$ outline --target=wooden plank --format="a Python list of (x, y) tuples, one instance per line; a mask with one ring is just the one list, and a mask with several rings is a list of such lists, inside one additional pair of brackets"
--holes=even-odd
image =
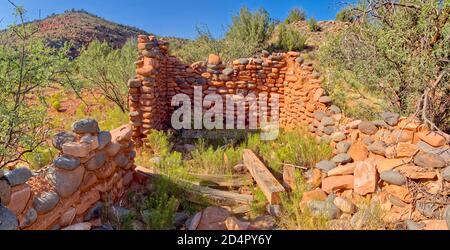
[(290, 165), (283, 165), (283, 184), (288, 190), (293, 191), (295, 190), (295, 167)]
[[(201, 204), (210, 203), (214, 205), (223, 206), (233, 206), (241, 204), (250, 204), (253, 200), (253, 196), (226, 191), (218, 190), (207, 187), (201, 186), (197, 183), (195, 183), (178, 178), (172, 178), (175, 186), (176, 185), (186, 193), (186, 199), (192, 202)], [(158, 173), (155, 169), (150, 169), (143, 167), (139, 166), (134, 170), (153, 178), (159, 178), (163, 177), (170, 178), (162, 173)]]
[(203, 186), (216, 187), (239, 187), (252, 185), (253, 181), (250, 175), (216, 175), (196, 174), (189, 174), (200, 181), (199, 185)]
[(279, 204), (280, 200), (279, 193), (285, 192), (284, 188), (270, 172), (266, 167), (252, 151), (248, 149), (244, 150), (243, 159), (244, 163), (252, 176), (255, 180), (257, 184), (268, 200), (270, 204)]

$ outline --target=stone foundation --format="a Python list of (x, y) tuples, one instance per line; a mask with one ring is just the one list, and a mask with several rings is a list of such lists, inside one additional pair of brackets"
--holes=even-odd
[(98, 201), (113, 204), (125, 194), (125, 190), (133, 180), (135, 151), (134, 144), (131, 140), (132, 129), (129, 124), (110, 131), (100, 131), (96, 120), (86, 119), (73, 124), (73, 133), (65, 132), (57, 134), (53, 139), (53, 144), (60, 152), (51, 165), (37, 171), (33, 172), (26, 168), (20, 168), (7, 172), (0, 172), (0, 202), (0, 229), (21, 229), (32, 230), (57, 229), (80, 223), (85, 227), (90, 227), (91, 216), (88, 215)]

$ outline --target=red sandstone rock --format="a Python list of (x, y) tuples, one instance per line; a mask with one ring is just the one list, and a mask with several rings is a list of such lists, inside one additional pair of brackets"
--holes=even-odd
[(353, 187), (354, 179), (353, 175), (345, 175), (341, 176), (333, 176), (323, 179), (322, 184), (322, 190), (323, 190), (327, 193), (331, 193), (334, 191), (346, 189), (352, 189)]
[(31, 196), (31, 189), (28, 185), (24, 184), (23, 185), (17, 186), (12, 188), (10, 201), (7, 207), (13, 212), (17, 215), (21, 214), (24, 210)]
[(354, 161), (362, 161), (366, 159), (367, 159), (369, 153), (366, 145), (361, 141), (355, 141), (351, 146), (347, 152)]
[(377, 173), (375, 165), (373, 161), (366, 160), (368, 161), (360, 161), (355, 163), (356, 165), (354, 172), (354, 192), (360, 195), (365, 195), (370, 193), (374, 193), (376, 191), (377, 181)]
[(446, 139), (445, 137), (435, 132), (419, 132), (418, 135), (419, 138), (423, 141), (434, 147), (440, 147), (444, 145), (445, 145)]

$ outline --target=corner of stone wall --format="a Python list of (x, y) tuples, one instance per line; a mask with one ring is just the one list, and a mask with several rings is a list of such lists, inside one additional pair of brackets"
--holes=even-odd
[(125, 125), (111, 131), (100, 131), (97, 121), (90, 119), (84, 119), (73, 124), (73, 132), (62, 132), (55, 135), (52, 141), (54, 147), (60, 151), (52, 164), (37, 171), (32, 171), (27, 168), (19, 168), (5, 172), (0, 171), (0, 229), (52, 229), (63, 228), (73, 224), (89, 221), (88, 212), (100, 201), (114, 202), (122, 198), (126, 189), (133, 180), (135, 151), (134, 144), (131, 140), (132, 134), (132, 125)]

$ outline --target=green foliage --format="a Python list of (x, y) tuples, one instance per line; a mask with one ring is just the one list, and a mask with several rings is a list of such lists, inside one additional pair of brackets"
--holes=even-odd
[(355, 15), (351, 9), (349, 8), (343, 8), (343, 9), (339, 11), (336, 15), (336, 21), (347, 22), (354, 22), (355, 20)]
[(278, 27), (278, 39), (276, 47), (284, 51), (299, 51), (303, 50), (304, 47), (306, 42), (306, 37), (301, 34), (298, 30), (293, 27), (288, 25), (280, 24)]
[(177, 211), (179, 204), (178, 200), (173, 195), (169, 195), (170, 190), (168, 190), (170, 183), (164, 180), (160, 180), (155, 183), (156, 191), (149, 196), (141, 208), (141, 211), (148, 211), (150, 216), (147, 216), (145, 222), (150, 230), (160, 230), (167, 229), (171, 227), (174, 219), (175, 213)]
[(128, 40), (126, 44), (120, 49), (114, 49), (105, 42), (100, 42), (95, 40), (90, 43), (88, 47), (83, 49), (80, 55), (76, 60), (78, 71), (84, 88), (93, 88), (100, 89), (104, 97), (113, 102), (124, 112), (128, 109), (127, 94), (128, 92), (127, 81), (133, 77), (135, 69), (134, 62), (138, 55), (136, 48), (136, 40)]
[(321, 29), (318, 23), (315, 19), (316, 18), (311, 17), (308, 21), (308, 27), (311, 32), (317, 32), (321, 30)]
[(266, 209), (266, 205), (268, 204), (267, 200), (263, 192), (258, 188), (254, 188), (253, 195), (254, 199), (252, 203), (250, 205), (250, 212), (249, 214), (251, 218), (254, 218), (260, 215), (265, 213)]
[(50, 95), (49, 102), (51, 106), (54, 110), (59, 111), (61, 107), (61, 93), (60, 92), (56, 93), (51, 96)]
[[(57, 49), (47, 47), (43, 41), (33, 36), (36, 28), (32, 25), (19, 25), (13, 24), (8, 31), (0, 33), (0, 87), (0, 168), (13, 164), (22, 159), (25, 154), (33, 151), (44, 142), (47, 131), (44, 127), (45, 121), (46, 107), (44, 93), (44, 88), (55, 82), (60, 82), (69, 66), (69, 61), (67, 57), (68, 47), (67, 43), (63, 48)], [(23, 8), (16, 8), (17, 19), (23, 23), (25, 12)]]
[(148, 147), (153, 155), (155, 155), (163, 157), (169, 155), (170, 152), (172, 148), (172, 144), (170, 141), (172, 134), (170, 133), (165, 133), (164, 131), (152, 130), (148, 134), (144, 141), (146, 147)]
[(24, 154), (24, 160), (28, 163), (31, 168), (36, 170), (46, 166), (50, 164), (53, 160), (57, 153), (56, 149), (42, 145), (38, 147), (32, 152)]
[(250, 148), (262, 156), (270, 168), (281, 173), (283, 164), (291, 164), (301, 166), (314, 166), (319, 161), (330, 157), (333, 149), (327, 144), (324, 143), (318, 144), (315, 138), (309, 134), (305, 128), (296, 128), (295, 130), (287, 131), (283, 131), (275, 141), (260, 141), (258, 137), (250, 137), (247, 144)]
[(295, 23), (299, 21), (303, 21), (306, 20), (306, 12), (303, 10), (299, 8), (293, 8), (289, 13), (288, 17), (285, 19), (285, 23), (288, 24), (290, 24)]
[(281, 200), (282, 214), (280, 218), (280, 225), (283, 229), (292, 230), (323, 230), (327, 229), (326, 222), (326, 218), (319, 217), (312, 215), (308, 208), (301, 210), (300, 205), (304, 192), (307, 191), (308, 186), (302, 175), (301, 171), (297, 170), (295, 174), (294, 192), (286, 193), (281, 194), (280, 198)]
[(238, 15), (232, 17), (232, 24), (228, 29), (223, 39), (214, 39), (207, 28), (202, 29), (197, 27), (198, 36), (196, 40), (178, 49), (173, 50), (174, 55), (178, 56), (186, 63), (191, 63), (207, 59), (208, 54), (212, 53), (219, 54), (225, 63), (233, 59), (252, 56), (256, 53), (267, 47), (274, 29), (274, 23), (270, 18), (269, 14), (262, 8), (257, 11), (252, 13), (247, 8), (243, 7)]
[[(403, 1), (404, 5), (383, 5), (381, 0), (372, 2), (361, 1), (355, 8), (362, 10), (371, 10), (368, 14), (360, 17), (352, 26), (333, 37), (320, 49), (320, 60), (330, 71), (332, 81), (351, 81), (358, 82), (361, 87), (356, 90), (361, 93), (372, 93), (380, 97), (388, 109), (406, 115), (415, 113), (417, 109), (424, 110), (424, 118), (428, 118), (447, 132), (450, 128), (450, 110), (448, 103), (450, 92), (447, 84), (450, 80), (448, 72), (450, 47), (450, 24), (448, 20), (450, 11), (450, 4), (447, 0), (441, 4), (437, 1), (427, 1), (413, 0)], [(426, 106), (424, 100), (424, 95), (428, 101)]]

